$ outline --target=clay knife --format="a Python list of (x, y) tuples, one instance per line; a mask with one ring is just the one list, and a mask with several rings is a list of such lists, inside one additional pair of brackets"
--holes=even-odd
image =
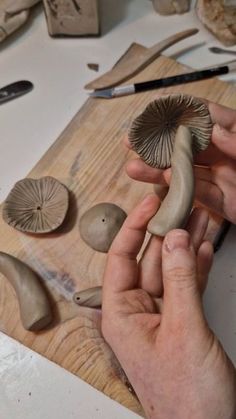
[(2, 104), (10, 100), (14, 99), (27, 93), (33, 89), (33, 84), (29, 81), (24, 80), (20, 80), (20, 81), (15, 82), (5, 86), (5, 87), (0, 88), (0, 104)]
[(138, 52), (134, 56), (130, 56), (120, 65), (116, 65), (115, 67), (98, 78), (89, 83), (85, 87), (85, 89), (102, 89), (112, 87), (117, 85), (125, 81), (138, 73), (155, 60), (161, 53), (161, 52), (170, 47), (176, 43), (184, 39), (197, 33), (198, 29), (194, 28), (192, 29), (186, 30), (170, 36), (166, 39), (159, 42), (150, 48), (144, 48)]
[(176, 85), (185, 84), (191, 82), (198, 81), (211, 78), (217, 76), (226, 74), (232, 71), (236, 70), (236, 60), (228, 63), (221, 66), (217, 67), (208, 68), (197, 71), (171, 76), (170, 77), (153, 80), (116, 87), (106, 89), (96, 90), (88, 95), (93, 97), (108, 98), (112, 98), (127, 95), (138, 93), (159, 88), (163, 88)]

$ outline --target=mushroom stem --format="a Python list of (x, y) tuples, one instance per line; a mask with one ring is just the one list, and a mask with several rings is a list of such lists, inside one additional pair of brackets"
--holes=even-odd
[[(74, 302), (80, 306), (91, 308), (101, 308), (102, 306), (102, 286), (95, 286), (97, 287), (92, 287), (75, 293), (73, 297)], [(154, 298), (154, 300), (156, 307), (157, 312), (162, 312), (162, 299), (160, 298)]]
[(83, 290), (75, 293), (73, 297), (74, 302), (80, 306), (84, 306), (92, 308), (97, 308), (101, 307), (102, 303), (102, 287), (100, 286), (96, 286), (98, 287), (94, 287)]
[(192, 138), (190, 129), (185, 126), (180, 125), (177, 130), (175, 139), (173, 152), (171, 160), (171, 165), (172, 173), (170, 186), (169, 190), (158, 211), (150, 221), (148, 225), (148, 231), (152, 234), (160, 236), (165, 236), (169, 230), (177, 228), (182, 228), (187, 220), (192, 208), (194, 196), (194, 186), (193, 163)]
[(18, 299), (21, 318), (23, 326), (26, 330), (34, 331), (43, 329), (45, 327), (51, 322), (52, 316), (50, 304), (46, 294), (36, 274), (24, 263), (15, 257), (0, 251), (0, 272), (9, 280), (15, 291)]

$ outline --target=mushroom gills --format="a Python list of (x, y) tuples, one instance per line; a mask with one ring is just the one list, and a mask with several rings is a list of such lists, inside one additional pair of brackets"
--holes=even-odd
[(171, 166), (172, 170), (171, 181), (169, 190), (158, 211), (150, 221), (148, 225), (148, 231), (152, 234), (160, 236), (165, 236), (171, 229), (182, 228), (187, 220), (192, 208), (194, 197), (194, 186), (193, 163), (192, 136), (191, 131), (187, 126), (180, 125), (177, 130), (173, 150), (171, 161)]
[(16, 183), (8, 195), (4, 203), (2, 212), (3, 220), (11, 226), (20, 231), (27, 233), (39, 234), (48, 233), (58, 228), (64, 221), (69, 205), (69, 191), (65, 186), (56, 179), (50, 176), (46, 176), (38, 179), (25, 178)]
[(52, 320), (52, 314), (49, 301), (45, 291), (42, 286), (38, 277), (26, 264), (15, 257), (4, 252), (0, 252), (0, 272), (9, 280), (15, 291), (18, 299), (21, 319), (24, 329), (32, 331), (37, 331), (46, 327)]

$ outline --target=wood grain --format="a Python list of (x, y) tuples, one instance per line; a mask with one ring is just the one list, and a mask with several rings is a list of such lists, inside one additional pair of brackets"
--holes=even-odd
[[(142, 414), (142, 408), (130, 390), (123, 372), (111, 351), (102, 338), (100, 330), (100, 311), (75, 306), (72, 299), (73, 292), (101, 284), (106, 256), (91, 249), (80, 239), (78, 228), (78, 219), (90, 206), (103, 201), (112, 202), (120, 206), (128, 213), (147, 192), (152, 190), (152, 186), (129, 179), (125, 172), (125, 163), (134, 154), (121, 144), (131, 122), (143, 109), (145, 105), (159, 94), (174, 92), (181, 92), (206, 98), (236, 108), (235, 98), (236, 90), (229, 84), (212, 79), (186, 85), (109, 100), (103, 99), (89, 99), (57, 140), (28, 175), (33, 178), (49, 175), (56, 177), (70, 189), (70, 209), (65, 223), (57, 232), (40, 237), (18, 232), (0, 220), (0, 250), (11, 254), (23, 260), (40, 275), (51, 297), (55, 321), (49, 329), (38, 333), (26, 332), (21, 325), (16, 297), (6, 278), (0, 276), (0, 329), (4, 332), (80, 377), (98, 389), (137, 413)], [(161, 56), (134, 79), (138, 81), (172, 75), (183, 72), (184, 68), (173, 60)], [(219, 220), (212, 221), (210, 234), (215, 235)]]

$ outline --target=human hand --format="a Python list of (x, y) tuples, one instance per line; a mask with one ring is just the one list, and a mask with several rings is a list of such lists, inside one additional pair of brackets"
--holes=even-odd
[[(200, 153), (196, 156), (195, 163), (195, 177), (196, 181), (195, 196), (198, 201), (230, 221), (236, 224), (236, 111), (226, 107), (208, 101), (209, 110), (214, 124), (212, 135), (212, 142), (206, 151)], [(163, 170), (153, 168), (149, 166), (139, 158), (127, 162), (126, 170), (129, 176), (134, 179), (146, 182), (165, 185), (170, 183), (171, 173), (171, 169)], [(127, 136), (124, 143), (130, 148), (131, 147)]]
[[(147, 224), (156, 211), (159, 203), (156, 195), (149, 195), (127, 218), (110, 249), (104, 277), (102, 311), (102, 331), (105, 338), (115, 353), (141, 402), (148, 418), (153, 419), (236, 419), (236, 377), (234, 368), (217, 339), (210, 330), (204, 318), (199, 290), (204, 288), (212, 260), (212, 247), (210, 243), (203, 240), (208, 221), (207, 214), (198, 209), (193, 214), (188, 224), (189, 233), (183, 230), (174, 230), (168, 233), (163, 241), (160, 237), (152, 236), (139, 262), (136, 259), (144, 240)], [(155, 297), (163, 297), (163, 302), (156, 304)]]

